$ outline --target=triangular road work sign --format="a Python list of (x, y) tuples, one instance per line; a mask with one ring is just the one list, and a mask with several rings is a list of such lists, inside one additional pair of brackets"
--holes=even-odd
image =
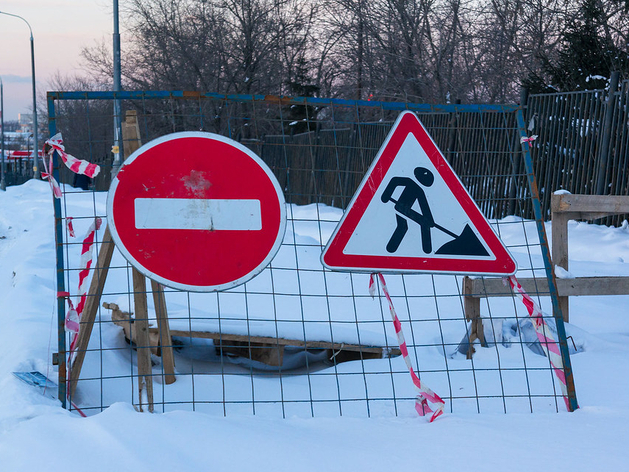
[(415, 114), (406, 110), (399, 116), (354, 196), (322, 254), (322, 264), (330, 269), (369, 272), (412, 272), (492, 275), (510, 275), (516, 272), (516, 264)]

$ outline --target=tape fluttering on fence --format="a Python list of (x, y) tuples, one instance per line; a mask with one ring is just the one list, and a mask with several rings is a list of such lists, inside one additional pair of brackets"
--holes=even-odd
[[(53, 155), (51, 151), (47, 156), (48, 158), (48, 164), (47, 162), (46, 153), (42, 158), (44, 170), (41, 175), (43, 179), (48, 180), (52, 191), (55, 198), (60, 199), (62, 196), (62, 192), (60, 187), (58, 183), (52, 174), (53, 162)], [(46, 149), (46, 144), (43, 148)]]
[(560, 384), (562, 395), (568, 411), (571, 411), (569, 400), (564, 368), (558, 341), (553, 338), (553, 332), (544, 319), (543, 313), (531, 297), (527, 294), (519, 283), (515, 276), (512, 275), (505, 279), (505, 283), (509, 284), (516, 295), (524, 304), (530, 317), (538, 339), (543, 350), (550, 362), (554, 373)]
[(66, 219), (68, 232), (70, 237), (74, 238), (76, 236), (75, 233), (73, 225), (73, 217), (67, 217)]
[(100, 171), (100, 166), (81, 159), (79, 159), (65, 152), (65, 149), (61, 133), (57, 133), (45, 142), (44, 148), (44, 152), (50, 155), (55, 149), (68, 169), (77, 174), (81, 174), (91, 178), (96, 177)]
[(369, 285), (369, 292), (373, 299), (376, 292), (376, 283), (375, 278), (378, 277), (383, 292), (387, 300), (390, 312), (396, 333), (400, 350), (407, 366), (417, 393), (415, 405), (415, 409), (420, 416), (431, 414), (429, 422), (432, 422), (443, 413), (445, 402), (421, 381), (414, 370), (410, 359), (401, 324), (396, 312), (384, 278), (380, 272), (376, 274), (371, 274)]
[(55, 198), (61, 198), (62, 194), (59, 184), (52, 175), (52, 160), (54, 151), (56, 151), (68, 169), (77, 174), (85, 175), (90, 178), (96, 177), (100, 171), (100, 166), (90, 163), (85, 160), (79, 159), (67, 153), (65, 150), (61, 133), (57, 133), (52, 137), (44, 142), (44, 155), (48, 157), (48, 165), (46, 162), (46, 157), (43, 158), (44, 170), (42, 174), (42, 178), (47, 179), (50, 183)]
[(70, 348), (71, 357), (75, 350), (78, 337), (81, 316), (87, 299), (87, 292), (88, 278), (93, 259), (93, 246), (96, 232), (100, 227), (102, 223), (102, 218), (96, 218), (89, 228), (82, 242), (81, 249), (81, 267), (79, 273), (79, 283), (78, 290), (79, 302), (75, 308), (68, 293), (60, 293), (59, 296), (66, 296), (68, 301), (69, 308), (65, 320), (65, 325), (66, 331), (72, 333), (72, 338)]
[(527, 143), (532, 146), (532, 142), (536, 140), (538, 136), (539, 135), (533, 135), (529, 137), (521, 137), (520, 143), (521, 141), (522, 145), (523, 143)]

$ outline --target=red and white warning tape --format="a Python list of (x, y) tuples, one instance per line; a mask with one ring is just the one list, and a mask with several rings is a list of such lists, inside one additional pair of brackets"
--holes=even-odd
[(79, 273), (79, 285), (78, 292), (81, 298), (78, 306), (77, 307), (77, 312), (81, 314), (85, 305), (87, 290), (87, 280), (92, 262), (93, 253), (92, 249), (96, 232), (100, 227), (102, 223), (102, 219), (97, 217), (90, 227), (82, 243), (81, 262), (81, 270)]
[(58, 133), (44, 142), (44, 154), (48, 156), (48, 164), (46, 164), (46, 158), (42, 158), (45, 172), (42, 173), (42, 178), (47, 179), (50, 183), (55, 198), (61, 198), (62, 194), (59, 184), (54, 178), (52, 174), (53, 160), (53, 154), (56, 150), (67, 168), (77, 174), (82, 174), (92, 178), (96, 177), (100, 171), (100, 166), (88, 162), (77, 158), (65, 152), (61, 133)]
[[(71, 330), (68, 328), (69, 324), (78, 331), (79, 325), (79, 317), (77, 313), (71, 300), (69, 292), (57, 292), (57, 297), (67, 299), (69, 307), (69, 310), (66, 316), (65, 323), (66, 330)], [(88, 417), (70, 398), (71, 392), (67, 389), (67, 398), (69, 399), (72, 406), (82, 417)], [(72, 352), (67, 363), (71, 366), (72, 362)], [(68, 372), (69, 375), (69, 369)]]
[[(52, 191), (55, 198), (60, 199), (62, 195), (61, 189), (58, 183), (52, 174), (53, 162), (53, 155), (51, 151), (48, 155), (48, 164), (46, 163), (46, 159), (45, 155), (42, 159), (44, 168), (44, 172), (41, 173), (42, 178), (48, 180)], [(46, 148), (44, 145), (44, 149)]]
[(538, 136), (539, 135), (533, 135), (529, 137), (521, 137), (520, 143), (527, 143), (532, 146), (532, 142), (536, 140)]
[(87, 161), (79, 159), (65, 152), (65, 148), (63, 145), (63, 141), (61, 133), (56, 134), (44, 143), (49, 146), (44, 148), (45, 152), (50, 155), (55, 150), (56, 150), (64, 163), (72, 172), (85, 175), (91, 178), (97, 176), (100, 171), (100, 166), (90, 163)]
[(530, 316), (539, 341), (551, 364), (554, 373), (560, 384), (563, 397), (568, 411), (571, 411), (569, 402), (568, 393), (564, 369), (558, 342), (552, 337), (552, 332), (547, 324), (544, 320), (543, 313), (533, 300), (524, 290), (517, 280), (515, 276), (511, 275), (506, 279), (514, 292), (521, 300), (525, 306)]
[[(81, 262), (81, 269), (79, 273), (79, 285), (78, 290), (79, 302), (75, 309), (68, 292), (58, 292), (57, 296), (67, 298), (69, 308), (65, 320), (66, 331), (73, 333), (70, 348), (70, 354), (68, 362), (71, 366), (79, 331), (81, 315), (87, 299), (87, 280), (92, 262), (92, 250), (96, 232), (102, 224), (101, 218), (96, 218), (90, 227), (82, 243)], [(62, 191), (59, 184), (52, 175), (54, 150), (58, 153), (64, 163), (72, 172), (94, 178), (101, 171), (99, 166), (77, 158), (65, 152), (62, 137), (59, 132), (44, 143), (44, 153), (42, 178), (49, 181), (54, 197), (58, 199), (62, 198)], [(71, 217), (67, 217), (67, 226), (70, 237), (75, 237), (75, 234)], [(71, 401), (69, 401), (82, 417), (87, 416)], [(71, 394), (68, 390), (68, 399)]]
[(73, 221), (73, 218), (71, 217), (67, 217), (66, 219), (69, 236), (73, 238), (75, 237), (75, 234), (72, 221)]
[(369, 285), (369, 292), (373, 299), (376, 289), (375, 276), (377, 275), (386, 298), (392, 318), (401, 352), (410, 373), (412, 380), (417, 392), (415, 408), (420, 416), (424, 416), (428, 413), (432, 413), (429, 422), (433, 421), (443, 413), (445, 403), (440, 397), (424, 384), (421, 381), (414, 371), (410, 359), (401, 324), (399, 319), (396, 313), (384, 277), (380, 272), (376, 274), (371, 274)]
[(57, 294), (60, 296), (67, 296), (69, 308), (65, 321), (65, 327), (67, 331), (73, 333), (70, 348), (70, 362), (76, 346), (80, 324), (81, 315), (85, 305), (87, 297), (87, 288), (88, 278), (93, 258), (93, 246), (96, 232), (100, 227), (102, 223), (101, 218), (97, 218), (90, 226), (82, 243), (81, 262), (81, 269), (79, 273), (79, 284), (78, 288), (79, 302), (75, 308), (68, 294), (64, 293)]

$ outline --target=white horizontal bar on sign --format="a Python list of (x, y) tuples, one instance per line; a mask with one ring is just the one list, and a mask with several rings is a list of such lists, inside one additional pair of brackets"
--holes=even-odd
[(262, 229), (260, 200), (252, 199), (192, 199), (170, 198), (136, 198), (135, 203), (135, 225), (137, 229), (171, 229), (194, 230), (225, 230), (256, 231)]

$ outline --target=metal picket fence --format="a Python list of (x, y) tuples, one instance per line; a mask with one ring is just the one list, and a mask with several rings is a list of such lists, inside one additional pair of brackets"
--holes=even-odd
[[(263, 96), (236, 96), (173, 91), (167, 92), (48, 92), (49, 134), (62, 133), (67, 152), (103, 167), (94, 182), (77, 183), (71, 173), (55, 162), (54, 173), (64, 185), (63, 198), (55, 201), (57, 247), (58, 291), (77, 297), (82, 243), (81, 236), (98, 216), (106, 221), (105, 200), (112, 174), (113, 100), (118, 98), (126, 117), (136, 121), (142, 143), (176, 131), (205, 131), (233, 138), (258, 154), (272, 170), (284, 191), (288, 213), (287, 233), (276, 257), (265, 270), (242, 286), (216, 293), (193, 293), (164, 288), (172, 341), (159, 340), (157, 300), (149, 303), (150, 345), (138, 344), (133, 307), (134, 288), (130, 266), (116, 249), (107, 268), (93, 264), (90, 277), (104, 281), (102, 295), (88, 294), (97, 311), (89, 344), (79, 353), (84, 360), (75, 388), (68, 388), (68, 372), (74, 371), (64, 324), (67, 302), (60, 297), (58, 307), (60, 396), (90, 415), (120, 400), (138, 405), (147, 404), (146, 391), (139, 393), (138, 352), (151, 349), (150, 380), (155, 411), (192, 410), (222, 415), (235, 413), (275, 416), (372, 416), (412, 414), (413, 387), (397, 344), (384, 296), (369, 297), (369, 275), (325, 270), (319, 259), (321, 251), (400, 111), (414, 110), (519, 265), (518, 277), (532, 280), (532, 295), (544, 311), (547, 323), (556, 332), (569, 386), (569, 408), (577, 407), (562, 317), (555, 312), (556, 300), (546, 238), (528, 148), (519, 142), (526, 132), (521, 109), (510, 105), (438, 105)], [(422, 380), (446, 401), (448, 411), (505, 412), (563, 410), (562, 393), (550, 362), (531, 333), (530, 317), (516, 297), (482, 298), (481, 319), (470, 319), (465, 309), (468, 297), (480, 294), (465, 292), (466, 278), (450, 275), (386, 275), (391, 296), (407, 338), (410, 357)], [(163, 353), (174, 350), (175, 383), (169, 382)], [(104, 224), (96, 234), (95, 251), (101, 253), (106, 245)], [(70, 216), (78, 237), (71, 238), (66, 225)]]
[[(531, 149), (535, 172), (540, 188), (540, 196), (546, 219), (550, 214), (550, 200), (552, 193), (558, 190), (567, 190), (575, 194), (628, 196), (629, 192), (629, 115), (627, 111), (629, 104), (629, 81), (619, 82), (619, 75), (614, 73), (609, 90), (593, 90), (567, 93), (537, 94), (525, 97), (527, 126), (530, 133), (538, 136)], [(608, 224), (620, 224), (628, 215), (619, 215), (605, 219)]]

